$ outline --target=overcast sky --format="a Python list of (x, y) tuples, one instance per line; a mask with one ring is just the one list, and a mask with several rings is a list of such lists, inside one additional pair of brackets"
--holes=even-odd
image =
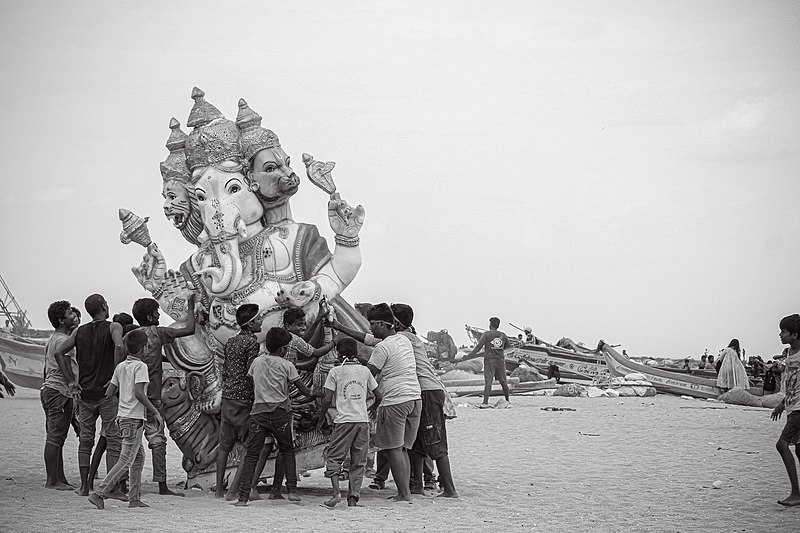
[(117, 211), (122, 206), (150, 219), (151, 234), (174, 269), (193, 251), (162, 214), (160, 170), (172, 115), (185, 125), (195, 84), (228, 118), (235, 119), (238, 98), (244, 97), (278, 135), (304, 182), (291, 203), (295, 220), (317, 224), (332, 246), (324, 193), (306, 181), (301, 152), (338, 163), (333, 174), (343, 198), (366, 207), (362, 270), (343, 296), (351, 302), (407, 302), (415, 308), (420, 333), (447, 327), (459, 345), (465, 342), (464, 323), (485, 327), (490, 315), (500, 316), (505, 332), (517, 335), (509, 323), (532, 327), (536, 335), (553, 343), (564, 335), (593, 346), (600, 338), (623, 345), (631, 355), (698, 356), (707, 348), (715, 353), (736, 336), (750, 355), (779, 353), (778, 320), (800, 310), (800, 4), (792, 1), (470, 2), (263, 2), (2, 2), (0, 29), (0, 99), (4, 121), (0, 150), (5, 166), (0, 184), (0, 271), (37, 328), (49, 327), (45, 311), (51, 300), (68, 299), (80, 306), (92, 291), (105, 294), (113, 312), (126, 311), (144, 293), (129, 270), (141, 260), (142, 248), (120, 244)]

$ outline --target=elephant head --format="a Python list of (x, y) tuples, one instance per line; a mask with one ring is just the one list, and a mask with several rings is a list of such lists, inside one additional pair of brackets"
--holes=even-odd
[(241, 166), (236, 163), (227, 161), (196, 170), (193, 176), (195, 196), (205, 230), (216, 255), (217, 263), (205, 265), (197, 271), (208, 292), (214, 296), (222, 298), (229, 296), (237, 289), (242, 279), (243, 267), (239, 254), (239, 242), (260, 229), (263, 207), (257, 198), (249, 188), (244, 175), (240, 172)]

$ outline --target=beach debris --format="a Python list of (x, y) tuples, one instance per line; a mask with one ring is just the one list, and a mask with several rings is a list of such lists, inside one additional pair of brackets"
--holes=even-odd
[(599, 437), (600, 435), (601, 434), (588, 433), (584, 433), (579, 431), (578, 434), (581, 435), (586, 436)]
[(743, 389), (739, 388), (735, 388), (719, 396), (719, 400), (725, 403), (730, 404), (741, 405), (751, 407), (761, 407), (774, 408), (784, 400), (784, 395), (779, 393), (758, 397)]
[(588, 396), (588, 394), (583, 386), (571, 383), (565, 384), (557, 388), (553, 395), (556, 396), (574, 397), (578, 397), (582, 396), (584, 397)]
[(705, 409), (716, 410), (727, 409), (727, 406), (682, 406), (679, 408), (684, 409)]
[(518, 377), (521, 383), (524, 382), (535, 382), (544, 381), (546, 378), (542, 376), (539, 372), (532, 368), (527, 366), (520, 365), (509, 375), (512, 377)]
[(753, 454), (759, 454), (759, 452), (758, 451), (754, 451), (738, 450), (720, 447), (718, 447), (717, 450), (730, 451), (738, 453)]
[(642, 405), (649, 406), (653, 406), (656, 404), (653, 402), (642, 402)]
[(512, 408), (512, 406), (509, 402), (504, 399), (501, 399), (496, 402), (493, 406), (494, 409), (508, 409)]
[(723, 481), (719, 480), (717, 480), (712, 483), (712, 488), (716, 489), (720, 489), (722, 488), (724, 484)]
[(695, 398), (691, 396), (683, 395), (682, 396), (681, 394), (680, 399), (690, 400), (694, 400)]
[(576, 411), (576, 409), (567, 407), (549, 406), (540, 408), (541, 410), (546, 411)]

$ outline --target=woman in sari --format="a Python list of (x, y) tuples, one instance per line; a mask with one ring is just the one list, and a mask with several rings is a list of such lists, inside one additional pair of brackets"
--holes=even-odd
[(743, 364), (740, 359), (739, 354), (741, 353), (738, 339), (732, 339), (727, 348), (723, 350), (719, 357), (720, 364), (717, 379), (717, 386), (725, 391), (735, 388), (741, 388), (746, 390), (749, 386), (749, 381)]

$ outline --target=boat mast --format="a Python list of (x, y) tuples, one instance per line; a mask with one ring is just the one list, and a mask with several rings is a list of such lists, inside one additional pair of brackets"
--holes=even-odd
[(13, 333), (19, 335), (23, 335), (33, 327), (27, 316), (27, 312), (20, 307), (10, 289), (0, 274), (0, 283), (4, 291), (0, 300), (0, 309), (6, 318), (7, 325), (11, 327)]

